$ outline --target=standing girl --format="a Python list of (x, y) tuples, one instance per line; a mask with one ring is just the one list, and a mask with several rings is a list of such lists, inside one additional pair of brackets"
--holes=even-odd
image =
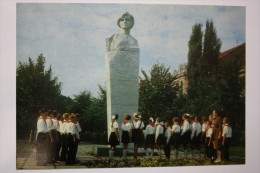
[[(149, 123), (146, 127), (145, 132), (145, 145), (144, 149), (146, 153), (147, 159), (152, 158), (153, 156), (154, 151), (155, 137), (155, 127), (154, 120), (151, 116), (149, 119)], [(147, 151), (148, 147), (150, 147), (151, 148), (151, 152)]]
[(222, 135), (222, 137), (223, 141), (222, 139), (223, 153), (223, 160), (228, 161), (229, 161), (229, 148), (231, 143), (232, 135), (232, 129), (230, 125), (229, 120), (227, 117), (224, 117), (223, 120), (223, 126), (224, 124)]
[(123, 155), (123, 159), (126, 159), (127, 157), (127, 151), (128, 145), (130, 141), (132, 134), (132, 126), (130, 122), (129, 121), (131, 118), (131, 116), (127, 114), (127, 115), (124, 116), (124, 120), (125, 119), (121, 126), (122, 130), (122, 137), (121, 142), (122, 142), (124, 146)]
[(132, 133), (132, 141), (134, 144), (134, 158), (136, 161), (137, 157), (138, 149), (139, 147), (142, 143), (144, 139), (143, 128), (144, 128), (144, 124), (142, 120), (140, 119), (142, 118), (141, 113), (135, 113), (134, 116), (133, 126)]
[[(206, 117), (202, 117), (202, 133), (201, 137), (200, 141), (201, 139), (201, 144), (204, 144), (205, 142), (206, 137), (207, 123), (207, 118)], [(204, 158), (206, 158), (207, 157), (206, 152), (205, 150), (204, 152)]]
[(182, 117), (183, 123), (181, 127), (181, 140), (183, 145), (184, 151), (184, 156), (186, 159), (188, 155), (187, 146), (190, 142), (191, 131), (190, 130), (190, 124), (188, 120), (188, 115), (184, 114)]
[(171, 145), (170, 141), (171, 137), (171, 130), (169, 122), (165, 122), (165, 131), (164, 136), (165, 138), (164, 151), (166, 158), (169, 162), (170, 159), (171, 151)]
[(119, 145), (119, 140), (118, 125), (117, 121), (118, 117), (118, 114), (114, 114), (113, 116), (112, 114), (112, 120), (110, 126), (110, 130), (111, 132), (109, 138), (110, 149), (109, 152), (109, 159), (113, 159), (114, 158), (114, 154), (116, 147), (116, 145)]
[(171, 131), (172, 132), (171, 143), (173, 146), (175, 150), (175, 159), (179, 158), (178, 157), (178, 151), (180, 140), (180, 135), (181, 129), (180, 129), (178, 117), (174, 117), (173, 120), (173, 125)]
[(163, 121), (162, 123), (160, 117), (158, 117), (157, 120), (158, 124), (159, 123), (156, 128), (155, 137), (155, 144), (156, 142), (159, 158), (160, 159), (161, 157), (161, 145), (164, 144), (164, 130)]
[(207, 126), (206, 134), (205, 147), (205, 151), (207, 158), (211, 160), (212, 161), (213, 161), (214, 155), (213, 139), (213, 133), (212, 122), (210, 121), (208, 121)]

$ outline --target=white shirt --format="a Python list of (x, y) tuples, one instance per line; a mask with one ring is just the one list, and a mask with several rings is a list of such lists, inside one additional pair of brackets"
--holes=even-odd
[(46, 123), (44, 119), (40, 116), (38, 119), (37, 124), (37, 134), (40, 133), (47, 133), (48, 131)]
[(53, 125), (52, 129), (54, 129), (58, 131), (59, 131), (59, 123), (57, 119), (55, 118), (53, 118), (52, 121)]
[(53, 128), (53, 123), (51, 118), (49, 117), (47, 117), (46, 120), (47, 127), (48, 131), (51, 131)]
[(162, 125), (158, 124), (160, 125), (157, 125), (156, 130), (155, 137), (156, 141), (158, 137), (160, 134), (163, 134), (164, 129)]
[(190, 126), (188, 120), (184, 120), (184, 124), (182, 126), (182, 130), (181, 135), (182, 135), (190, 129)]
[(226, 124), (223, 129), (223, 131), (222, 136), (226, 135), (227, 138), (231, 138), (232, 136), (232, 128), (227, 124)]
[(208, 124), (204, 123), (202, 125), (202, 131), (203, 133), (207, 131), (206, 130), (207, 125)]
[(133, 128), (135, 129), (139, 129), (140, 127), (140, 129), (144, 128), (144, 124), (143, 121), (138, 120), (137, 122), (135, 121), (133, 121)]
[(154, 135), (155, 133), (155, 126), (153, 126), (149, 124), (146, 126), (145, 133), (145, 137), (148, 135)]
[(198, 121), (197, 123), (197, 129), (196, 136), (198, 136), (202, 131), (202, 127), (200, 123)]
[(172, 127), (171, 131), (174, 133), (180, 133), (180, 129), (181, 130), (179, 125), (174, 124)]
[(164, 136), (166, 137), (166, 142), (169, 142), (171, 137), (171, 129), (172, 128), (168, 127), (165, 132)]
[(211, 137), (213, 132), (213, 128), (209, 128), (206, 133), (206, 137)]
[(61, 134), (64, 134), (64, 123), (66, 122), (59, 121), (59, 130)]
[(63, 129), (61, 128), (63, 128), (63, 124), (61, 120), (58, 121), (59, 126), (58, 131), (61, 133), (63, 133)]
[(62, 132), (65, 134), (69, 133), (68, 132), (68, 124), (71, 122), (67, 121), (64, 121), (62, 124)]
[(77, 131), (76, 125), (72, 122), (69, 122), (66, 127), (67, 127), (67, 133), (72, 133), (70, 134), (75, 135)]
[(195, 122), (193, 122), (191, 126), (191, 138), (192, 140), (195, 134), (196, 136), (197, 130), (197, 123)]
[(123, 122), (121, 126), (122, 130), (124, 131), (128, 131), (132, 129), (132, 124), (129, 122), (125, 123)]
[(116, 130), (117, 127), (118, 129), (118, 125), (117, 121), (112, 122), (110, 124), (110, 128), (111, 132), (115, 132)]

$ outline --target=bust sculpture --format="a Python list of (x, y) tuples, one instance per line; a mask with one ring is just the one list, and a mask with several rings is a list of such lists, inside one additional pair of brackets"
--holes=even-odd
[(121, 32), (117, 34), (112, 35), (111, 37), (107, 38), (106, 43), (106, 47), (107, 51), (120, 50), (133, 50), (138, 49), (138, 43), (136, 39), (130, 35), (130, 31), (131, 29), (134, 25), (134, 19), (132, 15), (127, 12), (126, 11), (117, 21), (117, 25), (121, 28)]

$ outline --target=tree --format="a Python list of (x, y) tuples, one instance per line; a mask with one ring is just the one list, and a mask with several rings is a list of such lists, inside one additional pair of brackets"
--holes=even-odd
[(220, 89), (218, 83), (219, 83), (218, 64), (218, 59), (220, 52), (221, 44), (221, 40), (218, 38), (216, 29), (214, 27), (213, 21), (211, 20), (207, 20), (206, 23), (206, 27), (204, 35), (203, 48), (202, 56), (201, 56), (198, 68), (199, 68), (200, 74), (200, 95), (199, 99), (202, 104), (203, 108), (204, 109), (200, 109), (200, 114), (205, 115), (210, 112), (214, 109), (221, 109), (220, 93)]
[(235, 128), (244, 129), (245, 127), (245, 77), (244, 75), (240, 75), (241, 70), (243, 70), (245, 63), (245, 44), (243, 44), (234, 49), (236, 50), (234, 51), (230, 51), (228, 54), (228, 58), (224, 58), (220, 60), (218, 64), (219, 74), (221, 77), (219, 81), (219, 84), (221, 92), (220, 97), (224, 113), (225, 116), (229, 116), (232, 122), (232, 126), (235, 126)]
[(202, 46), (203, 32), (201, 31), (202, 25), (200, 24), (195, 24), (192, 29), (192, 33), (188, 44), (189, 50), (188, 54), (188, 58), (187, 75), (189, 83), (188, 88), (188, 106), (186, 111), (193, 113), (198, 113), (200, 108), (198, 107), (200, 100), (197, 98), (199, 98), (200, 82), (200, 73), (199, 64), (202, 54)]
[(88, 110), (88, 113), (90, 121), (89, 126), (89, 130), (95, 132), (102, 132), (107, 131), (107, 108), (106, 95), (106, 91), (102, 86), (98, 85), (99, 89), (99, 95), (98, 97), (93, 99), (93, 101)]
[(20, 138), (22, 134), (28, 134), (28, 131), (35, 129), (38, 115), (38, 111), (43, 108), (51, 109), (55, 109), (59, 104), (61, 93), (60, 95), (61, 89), (61, 83), (59, 82), (57, 77), (52, 77), (52, 70), (51, 66), (45, 71), (45, 58), (41, 53), (37, 59), (35, 64), (30, 57), (26, 63), (19, 62), (16, 72), (17, 90), (17, 132), (23, 132), (21, 133), (17, 133), (17, 137)]
[(105, 89), (98, 85), (99, 89), (99, 95), (97, 98), (92, 96), (90, 92), (88, 91), (83, 91), (79, 93), (81, 94), (75, 95), (74, 96), (73, 103), (71, 108), (71, 112), (77, 113), (81, 115), (80, 116), (82, 121), (81, 123), (83, 131), (100, 132), (105, 132), (107, 127), (106, 122), (106, 117), (107, 119), (106, 112), (106, 93)]
[(195, 24), (192, 29), (192, 34), (190, 37), (190, 39), (188, 45), (189, 49), (188, 56), (188, 60), (187, 75), (189, 80), (188, 91), (188, 95), (190, 99), (193, 99), (197, 97), (198, 95), (197, 91), (198, 89), (198, 82), (200, 69), (198, 67), (199, 63), (198, 63), (201, 57), (202, 53), (202, 43), (203, 33), (201, 30), (202, 25), (200, 24)]
[(169, 72), (169, 68), (167, 68), (162, 64), (154, 64), (149, 75), (143, 70), (141, 70), (142, 74), (143, 74), (143, 78), (140, 79), (139, 94), (139, 108), (142, 113), (146, 115), (155, 116), (165, 116), (170, 115), (176, 110), (172, 110), (174, 101), (177, 97), (177, 93), (178, 89), (173, 83), (175, 79), (171, 73)]
[(214, 27), (213, 21), (207, 20), (206, 23), (206, 27), (203, 40), (202, 36), (203, 37), (201, 29), (202, 25), (200, 24), (195, 24), (192, 30), (192, 34), (190, 38), (189, 44), (188, 63), (188, 79), (189, 83), (188, 92), (188, 102), (189, 106), (188, 110), (195, 114), (203, 116), (207, 115), (214, 109), (221, 107), (220, 98), (220, 89), (218, 83), (219, 77), (217, 67), (218, 63), (218, 59), (221, 46), (221, 40), (217, 37), (217, 33)]

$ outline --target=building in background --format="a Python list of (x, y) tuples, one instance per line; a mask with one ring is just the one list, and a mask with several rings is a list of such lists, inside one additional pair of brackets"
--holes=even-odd
[[(245, 43), (242, 44), (237, 46), (221, 53), (220, 52), (219, 59), (219, 64), (222, 65), (231, 61), (235, 61), (240, 68), (239, 73), (239, 77), (245, 79)], [(186, 95), (187, 93), (188, 86), (187, 67), (187, 63), (179, 65), (179, 69), (174, 71), (173, 75), (176, 76), (174, 83), (175, 84), (179, 85), (181, 88), (182, 93)], [(244, 90), (242, 94), (246, 94)]]

